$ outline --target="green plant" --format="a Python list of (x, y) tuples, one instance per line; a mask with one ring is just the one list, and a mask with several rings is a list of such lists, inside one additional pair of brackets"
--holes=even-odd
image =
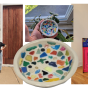
[[(65, 32), (70, 37), (67, 39), (62, 35), (62, 33), (59, 32), (58, 30), (58, 34), (57, 37), (58, 39), (61, 40), (62, 42), (72, 42), (73, 41), (73, 36), (71, 38), (70, 36), (66, 30), (63, 30), (61, 29), (61, 31)], [(39, 21), (41, 21), (42, 19), (41, 19), (41, 15), (38, 16), (38, 17), (36, 16), (34, 17), (34, 19), (30, 20), (34, 22), (31, 26), (31, 29), (34, 29), (38, 22), (39, 23)], [(49, 12), (51, 16), (44, 19), (51, 19), (51, 20), (54, 20), (56, 23), (59, 23), (59, 19), (56, 16), (58, 16), (58, 14), (54, 14), (55, 13)], [(36, 18), (37, 17), (37, 18)], [(60, 29), (59, 30), (60, 30)]]
[(39, 5), (25, 5), (25, 14), (27, 14)]

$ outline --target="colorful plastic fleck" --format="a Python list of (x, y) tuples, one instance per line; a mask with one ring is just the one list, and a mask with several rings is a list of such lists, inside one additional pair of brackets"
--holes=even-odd
[(47, 75), (49, 73), (47, 72), (43, 70), (42, 69), (43, 75)]
[(23, 52), (21, 54), (21, 58), (24, 58), (26, 54), (27, 53)]
[(65, 56), (62, 56), (61, 58), (62, 60), (65, 59)]
[(42, 47), (42, 44), (38, 44), (39, 47)]
[(48, 78), (52, 78), (53, 76), (53, 74), (49, 74), (48, 77)]
[(40, 56), (40, 58), (46, 57), (47, 55), (44, 51)]
[(51, 46), (52, 49), (58, 50), (60, 46), (61, 45), (54, 45), (56, 46)]
[(26, 66), (30, 64), (29, 62), (24, 61), (23, 64), (23, 66)]
[(35, 51), (32, 51), (28, 53), (31, 55), (34, 55)]
[(47, 66), (46, 68), (45, 66), (45, 70), (49, 72), (52, 72), (53, 69), (51, 67)]
[(40, 54), (40, 52), (41, 54), (40, 49), (38, 49), (36, 54)]
[(53, 78), (51, 79), (50, 79), (44, 82), (51, 82), (61, 80), (58, 78)]
[(62, 74), (63, 74), (63, 71), (61, 70), (56, 70), (57, 73)]
[(60, 80), (63, 80), (65, 77), (66, 76), (62, 76)]
[(53, 51), (49, 54), (56, 55), (57, 55), (57, 51)]
[(49, 49), (48, 47), (46, 53), (50, 53), (51, 51), (50, 47)]
[(21, 59), (20, 57), (19, 64), (20, 65), (21, 65), (23, 61), (22, 57)]
[(56, 62), (49, 62), (49, 65), (55, 67), (57, 67)]
[(64, 49), (66, 48), (62, 46), (60, 49), (62, 51), (66, 50)]
[(51, 45), (55, 45), (57, 43), (48, 41), (47, 43)]
[(32, 56), (31, 55), (27, 55), (25, 58), (26, 60), (32, 62)]
[(65, 64), (68, 65), (69, 63), (67, 59), (66, 58)]
[(62, 70), (67, 71), (69, 71), (69, 66), (67, 67), (62, 69)]
[(35, 71), (35, 74), (38, 74), (40, 71), (40, 69), (39, 69)]
[(32, 62), (31, 64), (36, 65), (36, 62)]
[(43, 80), (41, 79), (37, 80), (40, 82), (43, 82)]
[(53, 59), (53, 56), (48, 56), (49, 59)]
[(41, 62), (43, 64), (46, 59), (41, 59), (36, 62)]
[(60, 50), (57, 54), (58, 57), (59, 55), (59, 57), (63, 55), (63, 54)]
[(66, 61), (58, 60), (57, 59), (57, 64), (62, 65), (63, 66), (65, 62)]
[(21, 67), (23, 73), (27, 72), (27, 68), (25, 67)]
[(37, 48), (37, 46), (32, 46), (34, 47), (27, 48), (26, 51), (30, 51)]
[(69, 53), (67, 49), (65, 55), (68, 56), (69, 56)]
[(61, 75), (58, 74), (54, 72), (53, 75), (59, 78), (61, 78)]

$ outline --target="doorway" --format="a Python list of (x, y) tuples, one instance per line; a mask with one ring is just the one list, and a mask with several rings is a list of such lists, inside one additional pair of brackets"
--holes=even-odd
[(16, 53), (22, 46), (23, 44), (23, 6), (21, 5), (11, 5), (9, 6), (3, 6), (3, 43), (7, 45), (8, 46), (4, 49), (3, 54), (3, 64), (13, 64), (13, 60)]

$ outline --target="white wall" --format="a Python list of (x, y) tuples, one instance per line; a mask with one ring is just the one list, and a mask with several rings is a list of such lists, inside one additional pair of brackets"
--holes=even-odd
[(1, 4), (0, 6), (0, 42), (1, 40)]
[(74, 21), (73, 19), (74, 25), (73, 23), (74, 37), (74, 42), (72, 44), (72, 48), (74, 49), (78, 56), (79, 62), (79, 66), (82, 66), (83, 61), (82, 54), (82, 38), (88, 38), (88, 4), (74, 4), (74, 17), (73, 15), (74, 19), (73, 17)]

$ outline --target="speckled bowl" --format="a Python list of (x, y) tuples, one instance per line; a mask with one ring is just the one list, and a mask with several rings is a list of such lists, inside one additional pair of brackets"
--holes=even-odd
[[(43, 35), (47, 36), (47, 37), (51, 37), (55, 35), (58, 32), (58, 24), (54, 20), (47, 19), (42, 22), (40, 26), (40, 30)], [(46, 30), (47, 29), (48, 33), (45, 33), (43, 30), (45, 29)], [(45, 23), (46, 22), (49, 21), (49, 22), (52, 22), (52, 23)], [(53, 30), (49, 32), (49, 30)], [(52, 23), (55, 25), (52, 25)], [(44, 28), (44, 26), (47, 26)], [(54, 30), (54, 29), (56, 29)], [(51, 33), (49, 34), (49, 33)], [(45, 25), (44, 25), (45, 24)], [(43, 25), (44, 25), (44, 26)], [(50, 27), (49, 27), (50, 26)], [(52, 35), (51, 35), (52, 34)]]
[(29, 84), (36, 86), (43, 87), (49, 87), (57, 85), (63, 83), (68, 80), (68, 79), (72, 77), (76, 70), (78, 65), (78, 59), (76, 54), (71, 47), (70, 47), (66, 44), (60, 41), (58, 41), (54, 39), (49, 38), (45, 38), (45, 39), (36, 40), (32, 42), (25, 45), (19, 49), (14, 58), (14, 68), (15, 72), (18, 76), (19, 77), (24, 81)]

